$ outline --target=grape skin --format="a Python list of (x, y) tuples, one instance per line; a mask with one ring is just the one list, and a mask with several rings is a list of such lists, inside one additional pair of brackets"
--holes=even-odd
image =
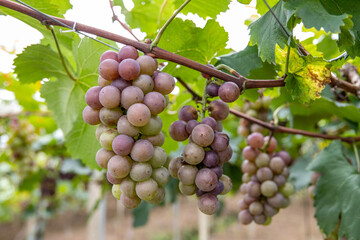
[(122, 92), (121, 97), (121, 106), (126, 109), (127, 109), (134, 104), (143, 102), (144, 98), (144, 94), (142, 90), (139, 88), (135, 86), (128, 86), (130, 87), (126, 87)]
[(196, 126), (195, 126), (192, 132), (192, 140), (197, 144), (200, 146), (205, 147), (209, 146), (213, 141), (214, 139), (214, 134), (213, 129), (209, 126), (205, 124), (200, 124)]
[(154, 151), (153, 145), (148, 141), (143, 139), (141, 139), (136, 141), (131, 150), (131, 151), (130, 155), (133, 160), (139, 162), (145, 162), (149, 160), (150, 160), (153, 155)]
[(212, 215), (216, 213), (219, 208), (219, 201), (217, 197), (211, 194), (204, 194), (199, 198), (198, 202), (198, 206), (199, 210), (205, 214), (210, 215)]
[(136, 193), (140, 199), (147, 201), (154, 199), (158, 190), (158, 185), (155, 180), (154, 180), (151, 178), (145, 181), (139, 182), (136, 183), (136, 188), (135, 186)]
[(112, 144), (112, 148), (113, 150), (117, 155), (124, 156), (128, 155), (131, 151), (133, 147), (134, 143), (134, 142), (133, 138), (128, 136), (128, 135), (121, 134), (117, 136), (116, 136), (113, 141)]
[(176, 141), (182, 141), (186, 140), (189, 136), (189, 135), (186, 130), (186, 123), (185, 121), (177, 120), (171, 124), (169, 129), (169, 133), (172, 139), (173, 139)]
[(164, 144), (165, 138), (164, 134), (161, 131), (160, 133), (154, 136), (149, 136), (143, 135), (142, 134), (141, 139), (147, 140), (152, 143), (153, 146), (162, 146)]
[(226, 103), (221, 100), (217, 100), (219, 99), (213, 101), (209, 104), (208, 109), (210, 113), (210, 116), (214, 118), (215, 120), (220, 121), (225, 120), (229, 114), (230, 108), (229, 110), (229, 106)]
[(126, 178), (124, 178), (120, 184), (120, 188), (121, 192), (130, 198), (135, 198), (136, 196), (135, 187), (136, 183), (128, 177)]
[(139, 63), (136, 60), (128, 58), (123, 60), (118, 65), (118, 74), (125, 80), (130, 81), (136, 79), (140, 74), (140, 67)]
[(109, 51), (106, 51), (102, 54), (100, 58), (100, 62), (104, 61), (106, 59), (112, 59), (117, 61), (118, 62), (119, 62), (118, 57), (118, 53), (112, 50), (107, 50)]
[(157, 66), (157, 65), (153, 58), (149, 56), (145, 55), (138, 57), (136, 61), (139, 63), (140, 67), (140, 73), (145, 74), (152, 75), (155, 70), (156, 70)]
[(194, 185), (186, 185), (181, 182), (179, 182), (179, 189), (182, 194), (185, 195), (189, 196), (194, 194), (196, 191), (196, 186)]
[(112, 81), (118, 78), (119, 76), (118, 68), (119, 64), (116, 60), (110, 59), (106, 59), (100, 63), (99, 68), (99, 72), (100, 76), (106, 80), (111, 81)]
[(173, 77), (169, 74), (167, 73), (159, 72), (154, 79), (154, 90), (164, 95), (170, 94), (173, 90), (175, 87), (175, 81)]
[(194, 143), (189, 143), (191, 144), (186, 145), (183, 151), (183, 153), (184, 161), (192, 165), (196, 165), (202, 162), (205, 156), (205, 152), (203, 148)]
[(134, 162), (130, 171), (130, 175), (131, 179), (137, 182), (145, 181), (146, 180), (150, 178), (152, 173), (152, 168), (150, 164), (146, 163), (138, 162)]
[(168, 181), (169, 181), (170, 177), (169, 171), (164, 167), (160, 167), (160, 168), (153, 169), (152, 176), (152, 177), (157, 183), (159, 187), (161, 187), (165, 186)]
[(126, 115), (120, 117), (117, 123), (117, 130), (119, 134), (122, 134), (127, 135), (130, 137), (135, 137), (139, 135), (140, 131), (140, 129), (139, 128), (132, 125), (131, 124), (128, 120)]
[(265, 143), (263, 135), (260, 133), (253, 133), (251, 134), (247, 137), (247, 141), (249, 145), (253, 148), (259, 148), (263, 147), (264, 143)]
[(187, 122), (191, 120), (197, 120), (198, 116), (197, 109), (196, 111), (195, 107), (189, 105), (185, 105), (187, 106), (184, 106), (179, 110), (178, 115), (179, 120), (181, 120)]
[(179, 178), (178, 176), (178, 172), (181, 166), (182, 168), (183, 164), (183, 160), (182, 157), (175, 157), (177, 158), (173, 158), (170, 162), (168, 168), (171, 176), (177, 179)]
[(146, 125), (149, 121), (151, 117), (151, 113), (148, 107), (145, 105), (141, 103), (137, 103), (130, 106), (127, 112), (128, 121), (133, 125), (137, 127), (141, 127)]
[(100, 122), (99, 114), (99, 110), (94, 109), (90, 108), (92, 107), (86, 106), (83, 111), (82, 115), (85, 122), (90, 125), (95, 125), (100, 124), (101, 120)]
[(166, 107), (167, 105), (165, 97), (161, 94), (157, 92), (150, 92), (146, 94), (144, 98), (144, 103), (150, 110), (152, 115), (156, 115), (161, 113)]
[(140, 76), (136, 78), (133, 82), (133, 86), (135, 86), (139, 88), (143, 91), (144, 94), (146, 94), (152, 91), (154, 87), (154, 83), (152, 78), (149, 75), (145, 74), (141, 74)]
[(136, 60), (139, 56), (137, 49), (131, 46), (128, 45), (121, 48), (118, 53), (118, 58), (119, 62), (120, 62), (125, 59), (130, 58)]
[(184, 165), (180, 167), (177, 174), (178, 178), (183, 184), (187, 185), (191, 185), (195, 184), (195, 179), (197, 175), (198, 171), (197, 167), (196, 166), (188, 165)]
[(107, 167), (108, 162), (110, 159), (112, 157), (116, 154), (112, 151), (107, 150), (103, 148), (100, 148), (96, 154), (96, 161), (99, 167), (106, 169)]
[(99, 116), (101, 123), (102, 123), (107, 126), (112, 127), (112, 126), (116, 126), (119, 119), (123, 114), (121, 108), (119, 107), (113, 108), (111, 109), (103, 107), (104, 108), (100, 109)]
[(100, 91), (103, 89), (99, 86), (95, 86), (88, 89), (88, 90), (85, 95), (85, 100), (88, 105), (93, 109), (97, 109), (97, 110), (101, 109), (103, 105), (100, 102), (99, 97)]
[(131, 159), (127, 156), (121, 156), (115, 155), (109, 160), (107, 168), (108, 168), (108, 172), (111, 173), (109, 174), (116, 178), (122, 178), (126, 177), (129, 173), (131, 169), (132, 163)]
[(216, 174), (208, 168), (203, 168), (199, 170), (196, 176), (195, 181), (196, 186), (202, 191), (208, 192), (213, 190), (216, 186), (218, 181), (218, 178)]
[(120, 199), (121, 202), (123, 206), (129, 209), (133, 209), (137, 207), (141, 203), (141, 199), (140, 198), (136, 196), (133, 198), (131, 198), (125, 195), (126, 194), (121, 194)]
[(220, 99), (224, 101), (225, 102), (233, 102), (237, 100), (239, 98), (240, 94), (240, 88), (235, 83), (231, 82), (227, 82), (223, 84), (222, 84), (219, 89), (218, 92)]

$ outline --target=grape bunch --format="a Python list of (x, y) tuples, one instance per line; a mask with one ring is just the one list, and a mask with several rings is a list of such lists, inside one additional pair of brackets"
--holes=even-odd
[(155, 204), (160, 203), (164, 198), (165, 192), (163, 188), (170, 176), (168, 170), (164, 167), (167, 157), (165, 150), (161, 147), (164, 142), (164, 135), (161, 131), (163, 123), (158, 115), (167, 107), (167, 96), (175, 87), (174, 78), (169, 74), (157, 71), (157, 61), (151, 57), (146, 55), (140, 56), (137, 50), (131, 46), (124, 46), (119, 52), (109, 51), (104, 52), (100, 59), (98, 85), (89, 89), (85, 96), (87, 105), (83, 112), (83, 120), (90, 125), (99, 125), (96, 131), (96, 136), (102, 147), (96, 154), (96, 162), (102, 168), (107, 170), (107, 179), (112, 185), (112, 192), (115, 198), (119, 199), (126, 208), (136, 208), (142, 200)]
[(210, 215), (214, 214), (219, 209), (219, 202), (217, 195), (225, 195), (231, 190), (232, 186), (231, 180), (228, 176), (224, 175), (222, 167), (225, 162), (229, 161), (232, 155), (232, 149), (229, 143), (229, 138), (227, 134), (222, 131), (222, 125), (218, 121), (226, 118), (229, 113), (229, 109), (226, 103), (220, 100), (215, 100), (208, 106), (211, 110), (210, 117), (205, 117), (199, 123), (197, 110), (192, 106), (185, 106), (181, 108), (178, 114), (179, 119), (171, 124), (169, 131), (170, 136), (177, 141), (182, 141), (189, 140), (183, 151), (182, 156), (172, 159), (169, 164), (169, 169), (171, 176), (180, 180), (179, 185), (180, 192), (185, 195), (191, 195), (195, 194), (199, 197), (198, 202), (198, 208), (204, 213)]
[(240, 187), (240, 191), (245, 197), (239, 201), (239, 205), (240, 211), (238, 215), (239, 222), (245, 225), (249, 224), (253, 221), (258, 224), (265, 225), (269, 224), (273, 216), (278, 212), (280, 208), (286, 208), (289, 204), (289, 197), (294, 191), (292, 184), (287, 182), (289, 175), (289, 171), (288, 167), (292, 162), (290, 155), (285, 151), (274, 152), (277, 146), (275, 138), (264, 137), (261, 133), (251, 133), (247, 139), (248, 145), (243, 149), (242, 154), (245, 159), (242, 164), (243, 177), (242, 178), (243, 183)]
[[(270, 97), (260, 96), (262, 97), (258, 98), (255, 102), (245, 101), (240, 111), (244, 113), (249, 116), (259, 119), (263, 121), (267, 121), (268, 120), (269, 108), (271, 100), (271, 98)], [(253, 132), (257, 132), (265, 134), (266, 133), (266, 129), (259, 125), (255, 123), (251, 123), (251, 122), (243, 118), (240, 118), (239, 123), (239, 125), (237, 129), (237, 133), (239, 136), (246, 137), (251, 133)]]

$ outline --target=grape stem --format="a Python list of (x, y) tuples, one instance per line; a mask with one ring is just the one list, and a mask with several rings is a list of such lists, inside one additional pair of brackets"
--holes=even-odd
[(150, 47), (150, 51), (152, 51), (153, 47), (158, 45), (156, 44), (158, 44), (160, 40), (162, 35), (168, 26), (177, 15), (191, 0), (186, 0), (173, 14), (166, 22), (160, 30), (157, 35), (155, 39), (151, 44)]
[[(274, 133), (281, 133), (296, 134), (305, 136), (309, 137), (326, 139), (330, 140), (334, 140), (338, 139), (344, 142), (351, 144), (354, 142), (356, 142), (360, 141), (360, 136), (354, 137), (344, 137), (324, 134), (316, 133), (298, 129), (283, 127), (285, 126), (278, 126), (271, 123), (265, 122), (256, 118), (249, 116), (244, 113), (241, 112), (234, 109), (230, 109), (230, 113), (238, 117), (243, 118), (253, 123), (255, 123), (263, 127), (268, 129)], [(188, 92), (193, 95), (193, 100), (195, 101), (199, 101), (204, 99), (194, 91), (183, 81), (179, 81), (179, 83), (183, 85), (187, 90), (191, 89), (192, 90)]]
[(225, 70), (229, 72), (231, 74), (239, 78), (243, 77), (235, 70), (228, 66), (224, 64), (220, 64), (215, 67), (215, 68), (219, 70)]
[(360, 174), (360, 160), (358, 150), (356, 145), (353, 141), (352, 145), (354, 150), (354, 154), (356, 159), (357, 165), (357, 169)]
[[(97, 39), (92, 37), (85, 33), (93, 34), (100, 37), (124, 44), (132, 46), (146, 54), (151, 54), (153, 57), (162, 59), (182, 65), (225, 81), (230, 81), (235, 83), (242, 89), (264, 88), (281, 87), (285, 86), (285, 77), (277, 79), (261, 80), (254, 80), (241, 77), (241, 79), (218, 70), (212, 67), (204, 65), (192, 60), (154, 46), (150, 52), (150, 44), (135, 41), (107, 31), (79, 23), (76, 24), (76, 29), (72, 29), (75, 23), (72, 21), (47, 15), (36, 9), (24, 3), (20, 4), (9, 0), (0, 0), (0, 6), (1, 6), (11, 9), (29, 16), (42, 22), (46, 22), (47, 24), (60, 26), (68, 28), (78, 33), (86, 36), (93, 40), (112, 48), (118, 50), (118, 48), (110, 45)], [(330, 78), (332, 87), (336, 86), (346, 91), (354, 94), (358, 97), (358, 92), (360, 88), (338, 78), (333, 73)], [(300, 45), (300, 50), (305, 56), (310, 54)]]

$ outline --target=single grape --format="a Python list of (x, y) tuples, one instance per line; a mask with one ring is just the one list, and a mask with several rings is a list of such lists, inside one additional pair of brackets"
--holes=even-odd
[(195, 179), (197, 175), (198, 171), (197, 167), (196, 166), (188, 165), (184, 165), (180, 167), (177, 174), (179, 179), (183, 184), (187, 185), (191, 185), (195, 184)]
[(218, 178), (216, 174), (208, 168), (203, 168), (199, 170), (196, 176), (195, 183), (198, 188), (202, 191), (208, 192), (213, 190), (216, 186), (218, 181)]
[(147, 140), (152, 143), (153, 146), (162, 146), (164, 143), (165, 137), (163, 133), (161, 131), (160, 133), (154, 136), (149, 136), (143, 135), (142, 134), (141, 139)]
[(118, 74), (125, 80), (130, 81), (136, 79), (140, 74), (140, 67), (139, 63), (136, 60), (128, 58), (123, 60), (118, 65)]
[(85, 95), (85, 100), (88, 105), (93, 109), (101, 109), (103, 105), (100, 103), (99, 98), (99, 94), (102, 89), (103, 88), (99, 86), (96, 86), (89, 88)]
[(290, 183), (285, 183), (285, 185), (280, 189), (280, 193), (285, 197), (290, 197), (294, 192), (294, 186)]
[(130, 171), (130, 175), (131, 179), (137, 182), (144, 181), (150, 178), (152, 173), (152, 169), (151, 165), (147, 163), (135, 162), (134, 162)]
[(196, 191), (196, 186), (194, 185), (185, 185), (181, 182), (179, 182), (179, 189), (182, 194), (185, 195), (189, 196), (194, 194)]
[(198, 206), (199, 210), (205, 214), (210, 215), (212, 215), (216, 213), (219, 208), (219, 201), (217, 197), (211, 194), (204, 194), (199, 198), (198, 202)]
[(225, 102), (233, 102), (237, 100), (239, 98), (240, 94), (240, 89), (237, 84), (236, 84), (232, 82), (225, 82), (225, 83), (221, 85), (218, 91), (218, 94), (221, 100), (222, 100)]
[(242, 172), (247, 173), (250, 175), (252, 175), (256, 173), (257, 172), (257, 168), (254, 163), (249, 161), (250, 160), (247, 160), (243, 161), (243, 162), (241, 166)]
[(254, 181), (250, 181), (250, 182), (246, 184), (246, 192), (252, 197), (256, 198), (260, 197), (261, 194), (260, 185), (259, 183)]
[(219, 180), (217, 183), (216, 187), (211, 191), (209, 193), (216, 196), (221, 194), (224, 190), (224, 186), (223, 182)]
[(181, 166), (182, 168), (183, 164), (184, 166), (182, 157), (177, 157), (175, 158), (174, 158), (170, 161), (169, 166), (168, 168), (171, 176), (177, 179), (178, 179), (178, 172)]
[(139, 135), (140, 131), (140, 129), (139, 128), (132, 125), (131, 124), (128, 120), (126, 115), (120, 117), (117, 123), (117, 130), (119, 134), (122, 134), (127, 135), (130, 137), (135, 137)]
[(210, 150), (205, 152), (205, 156), (203, 160), (204, 165), (208, 167), (213, 167), (217, 166), (219, 162), (219, 158), (218, 154), (214, 151)]
[(183, 153), (184, 161), (192, 165), (196, 165), (200, 163), (201, 163), (205, 156), (205, 152), (203, 148), (198, 145), (194, 143), (189, 143), (191, 144), (186, 145), (183, 151)]
[(254, 220), (253, 217), (249, 211), (250, 210), (243, 210), (239, 212), (238, 217), (239, 222), (244, 225), (248, 225), (249, 224)]
[(183, 120), (183, 121), (187, 122), (191, 120), (197, 120), (198, 116), (198, 114), (196, 108), (192, 106), (188, 105), (187, 105), (185, 106), (184, 106), (179, 110), (178, 115), (179, 120)]
[(247, 183), (251, 181), (251, 175), (250, 175), (247, 173), (243, 173), (242, 176), (242, 181), (243, 183)]
[(245, 183), (243, 182), (240, 186), (239, 191), (240, 189), (240, 193), (245, 194), (247, 193), (247, 184), (251, 182)]
[(111, 175), (108, 171), (107, 174), (106, 174), (108, 182), (112, 184), (119, 184), (123, 181), (122, 180), (121, 178), (116, 178), (112, 176)]
[(131, 169), (132, 165), (132, 160), (127, 156), (121, 156), (115, 155), (109, 160), (107, 168), (108, 168), (108, 171), (113, 177), (118, 178), (122, 178), (126, 177), (129, 173)]
[(218, 96), (218, 92), (220, 87), (219, 85), (215, 83), (212, 83), (208, 85), (206, 89), (207, 94), (211, 97), (215, 97)]
[(136, 78), (133, 82), (133, 86), (135, 86), (139, 88), (143, 91), (144, 94), (146, 94), (152, 91), (154, 87), (154, 83), (152, 77), (146, 74), (141, 74), (140, 76)]
[(239, 125), (237, 129), (237, 133), (239, 136), (246, 137), (250, 134), (250, 133), (248, 128), (240, 125), (240, 127)]
[(151, 113), (148, 107), (145, 105), (141, 103), (137, 103), (130, 106), (127, 112), (128, 121), (133, 125), (139, 127), (145, 126), (149, 121), (151, 117)]
[(168, 181), (169, 181), (170, 177), (169, 171), (164, 167), (160, 167), (160, 168), (153, 169), (152, 176), (152, 177), (157, 183), (159, 187), (161, 187), (165, 186)]
[(126, 194), (121, 194), (120, 199), (121, 202), (123, 206), (127, 208), (128, 209), (133, 209), (137, 207), (141, 203), (141, 199), (140, 198), (136, 196), (133, 198), (131, 198), (125, 195)]
[(104, 61), (106, 59), (112, 59), (118, 62), (119, 62), (118, 57), (118, 53), (112, 50), (107, 50), (109, 51), (106, 51), (102, 54), (100, 58), (100, 62)]
[(167, 105), (165, 97), (160, 93), (156, 92), (150, 92), (146, 94), (144, 98), (144, 103), (150, 110), (152, 115), (156, 115), (159, 114), (165, 109)]
[(126, 109), (127, 109), (134, 104), (143, 102), (144, 98), (144, 94), (142, 90), (139, 88), (135, 86), (128, 86), (130, 87), (126, 87), (122, 92), (121, 97), (121, 106)]
[(86, 106), (83, 111), (82, 115), (85, 122), (90, 125), (95, 125), (100, 124), (99, 111), (99, 110), (94, 109), (90, 108), (92, 107)]
[(278, 187), (274, 181), (266, 180), (261, 185), (261, 192), (263, 195), (267, 197), (271, 197), (275, 195), (278, 190)]
[(169, 74), (167, 73), (159, 72), (154, 79), (154, 90), (164, 95), (169, 94), (172, 92), (175, 87), (175, 81), (173, 77)]
[(267, 203), (265, 201), (264, 206), (264, 215), (268, 217), (272, 217), (278, 213), (278, 209), (275, 208), (271, 206)]
[(197, 144), (203, 147), (209, 146), (213, 141), (214, 139), (214, 133), (213, 129), (209, 126), (205, 124), (200, 124), (196, 126), (195, 126), (192, 132), (192, 140)]
[(100, 137), (100, 143), (103, 148), (110, 151), (112, 150), (112, 143), (115, 137), (118, 135), (116, 130), (114, 129), (108, 129), (108, 130), (102, 133)]
[(164, 200), (165, 196), (165, 189), (161, 187), (162, 188), (158, 188), (158, 190), (156, 192), (155, 197), (151, 200), (146, 201), (152, 204), (159, 204)]
[(225, 195), (229, 192), (231, 191), (232, 187), (232, 183), (231, 178), (226, 175), (222, 175), (219, 179), (222, 183), (223, 181), (224, 186), (224, 190), (223, 191), (220, 195)]
[(290, 174), (290, 172), (289, 168), (285, 167), (282, 172), (281, 175), (283, 175), (287, 180)]
[(100, 76), (98, 78), (98, 84), (100, 87), (104, 87), (110, 85), (111, 85), (112, 81), (109, 81)]
[(263, 212), (263, 205), (259, 202), (254, 202), (250, 204), (249, 207), (249, 211), (253, 216), (262, 214)]
[(232, 150), (231, 146), (229, 145), (226, 149), (225, 151), (219, 152), (218, 153), (219, 158), (221, 163), (227, 162), (231, 159), (233, 151)]
[(157, 69), (157, 65), (153, 58), (149, 56), (145, 55), (138, 57), (136, 61), (139, 63), (140, 67), (140, 72), (141, 74), (145, 74), (152, 75), (155, 70)]
[(219, 152), (225, 151), (229, 145), (229, 139), (228, 135), (222, 132), (216, 132), (214, 136), (214, 139), (212, 143), (211, 144), (211, 148), (216, 151)]
[(219, 179), (222, 175), (223, 173), (222, 165), (218, 165), (218, 166), (210, 168), (217, 176)]
[[(266, 149), (268, 153), (272, 153), (275, 150), (277, 146), (277, 142), (275, 138), (273, 136), (270, 140), (270, 142), (267, 148)], [(264, 147), (269, 141), (269, 136), (266, 136), (264, 139)]]
[(120, 184), (114, 184), (112, 187), (112, 195), (118, 200), (120, 200), (121, 192), (120, 188)]
[(100, 63), (99, 68), (99, 72), (100, 76), (106, 80), (111, 81), (117, 79), (119, 76), (118, 68), (119, 64), (116, 60), (110, 59), (106, 59)]
[(123, 114), (121, 108), (119, 107), (113, 108), (111, 109), (103, 107), (100, 111), (99, 113), (99, 117), (102, 123), (107, 126), (111, 127), (116, 126), (119, 119)]
[(275, 175), (273, 179), (273, 180), (277, 185), (279, 188), (285, 185), (286, 181), (286, 178), (282, 175)]
[(133, 147), (134, 143), (134, 139), (133, 138), (128, 136), (128, 135), (121, 134), (117, 136), (116, 136), (113, 141), (112, 144), (112, 148), (113, 150), (117, 155), (124, 156), (128, 155), (131, 151)]
[(273, 157), (270, 161), (270, 162), (269, 166), (272, 171), (276, 174), (278, 174), (282, 173), (283, 170), (285, 166), (285, 163), (282, 158), (278, 157)]
[(292, 162), (291, 158), (288, 152), (284, 151), (279, 151), (275, 156), (279, 157), (285, 162), (286, 166), (290, 166)]
[(265, 167), (269, 167), (270, 159), (269, 155), (265, 153), (260, 153), (257, 157), (255, 161), (256, 167), (260, 168)]
[(273, 197), (267, 199), (268, 204), (273, 207), (276, 208), (281, 208), (285, 202), (285, 200), (284, 196), (280, 193), (276, 193)]
[(214, 118), (215, 120), (220, 121), (225, 120), (229, 114), (229, 107), (226, 103), (221, 100), (218, 100), (218, 99), (211, 102), (208, 107), (208, 111), (210, 112), (210, 116)]
[(143, 139), (139, 139), (141, 140), (137, 140), (133, 146), (130, 155), (133, 160), (139, 162), (145, 162), (149, 160), (150, 160), (153, 155), (154, 151), (153, 145), (148, 141)]
[(254, 198), (249, 195), (250, 194), (245, 194), (243, 199), (246, 204), (250, 205), (251, 203), (256, 201), (257, 199), (258, 198)]
[(119, 89), (121, 92), (127, 87), (131, 86), (131, 82), (125, 80), (121, 78), (119, 78), (115, 79), (114, 81), (112, 81), (110, 85), (115, 87)]
[(265, 143), (263, 135), (260, 133), (254, 133), (250, 134), (247, 138), (247, 141), (250, 146), (256, 149), (257, 148), (261, 148), (264, 144)]
[(152, 157), (149, 161), (148, 163), (154, 168), (158, 168), (162, 166), (166, 163), (167, 157), (167, 155), (164, 149), (158, 146), (155, 146), (154, 148), (154, 152)]
[(132, 180), (130, 179), (132, 178), (126, 177), (128, 178), (124, 178), (120, 184), (120, 189), (122, 193), (131, 198), (133, 198), (137, 196), (135, 191), (135, 187), (136, 183)]
[(186, 126), (186, 130), (188, 134), (191, 134), (194, 128), (195, 127), (200, 124), (197, 120), (191, 120), (187, 122)]
[(238, 203), (238, 207), (239, 211), (241, 211), (247, 209), (248, 209), (249, 205), (248, 205), (243, 201), (245, 200), (240, 200)]
[(171, 124), (169, 129), (169, 133), (172, 139), (173, 139), (176, 141), (182, 141), (186, 140), (189, 136), (189, 135), (186, 130), (186, 123), (185, 121), (177, 120)]
[(96, 161), (99, 167), (106, 169), (107, 167), (107, 165), (111, 157), (112, 157), (116, 154), (112, 151), (110, 151), (103, 148), (100, 148), (96, 154)]
[(267, 217), (263, 214), (255, 216), (254, 217), (254, 222), (257, 224), (261, 225), (265, 225), (266, 221), (267, 221)]
[(119, 62), (120, 62), (125, 59), (130, 58), (135, 60), (136, 59), (139, 57), (138, 51), (133, 47), (128, 45), (121, 48), (118, 53), (118, 58)]
[(258, 169), (256, 173), (256, 176), (260, 182), (263, 182), (267, 180), (271, 180), (273, 177), (273, 173), (270, 168), (266, 167), (265, 167)]
[(257, 155), (257, 151), (253, 148), (249, 146), (247, 146), (243, 149), (242, 154), (242, 156), (246, 159), (250, 161), (254, 161), (256, 159)]
[(156, 181), (151, 178), (145, 181), (136, 183), (136, 185), (135, 189), (137, 194), (140, 199), (147, 201), (154, 199), (158, 190), (158, 185), (156, 182)]
[(158, 116), (152, 116), (147, 124), (140, 129), (141, 133), (147, 135), (155, 135), (159, 134), (162, 128), (163, 124), (161, 118)]

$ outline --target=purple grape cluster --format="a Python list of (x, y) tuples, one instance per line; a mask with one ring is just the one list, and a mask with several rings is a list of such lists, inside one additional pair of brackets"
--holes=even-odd
[(161, 147), (164, 142), (164, 135), (161, 131), (163, 123), (158, 115), (167, 107), (167, 95), (175, 88), (175, 80), (171, 75), (157, 71), (158, 64), (156, 60), (146, 55), (140, 56), (137, 50), (131, 46), (124, 46), (119, 52), (107, 51), (102, 54), (100, 59), (98, 85), (89, 89), (84, 97), (87, 105), (83, 112), (83, 120), (90, 125), (99, 125), (96, 131), (96, 136), (102, 147), (96, 154), (97, 164), (102, 168), (107, 170), (107, 179), (112, 185), (112, 192), (115, 198), (119, 199), (126, 208), (136, 208), (142, 200), (157, 204), (163, 200), (165, 195), (164, 186), (170, 178), (168, 170), (164, 167), (167, 157), (165, 150)]
[(240, 187), (240, 192), (245, 196), (239, 203), (240, 211), (238, 215), (239, 222), (245, 225), (249, 224), (253, 221), (258, 224), (265, 225), (269, 224), (273, 216), (278, 213), (279, 209), (289, 206), (289, 197), (294, 191), (292, 184), (287, 182), (289, 175), (289, 171), (288, 167), (292, 162), (290, 155), (285, 151), (274, 152), (277, 146), (275, 138), (264, 137), (261, 133), (251, 133), (247, 139), (248, 145), (243, 149), (242, 154), (245, 159), (242, 164), (242, 169), (243, 175), (242, 179), (243, 183)]
[(199, 123), (198, 118), (198, 113), (195, 107), (191, 106), (185, 106), (181, 108), (178, 115), (179, 120), (172, 123), (169, 130), (170, 136), (177, 141), (184, 141), (188, 138), (188, 142), (183, 151), (182, 156), (172, 159), (169, 164), (169, 170), (171, 176), (180, 180), (179, 187), (181, 193), (185, 195), (191, 195), (195, 194), (199, 197), (198, 202), (199, 209), (204, 213), (210, 215), (216, 213), (219, 207), (219, 202), (217, 195), (224, 195), (230, 191), (232, 187), (231, 179), (223, 173), (222, 167), (225, 162), (229, 161), (232, 155), (232, 149), (229, 143), (229, 138), (227, 134), (222, 131), (222, 126), (219, 120), (225, 119), (228, 114), (228, 107), (220, 110), (219, 105), (228, 105), (220, 100), (214, 100), (208, 107), (212, 106), (212, 111), (209, 117), (205, 117)]

